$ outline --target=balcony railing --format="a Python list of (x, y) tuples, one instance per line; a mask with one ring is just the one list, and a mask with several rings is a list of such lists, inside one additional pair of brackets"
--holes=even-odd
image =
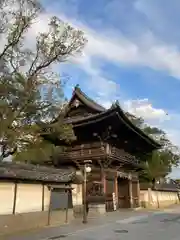
[(119, 149), (115, 147), (111, 147), (111, 145), (104, 143), (100, 144), (100, 142), (93, 142), (95, 143), (84, 144), (68, 147), (65, 152), (62, 153), (58, 156), (62, 159), (67, 160), (90, 159), (101, 158), (107, 156), (118, 160), (123, 163), (128, 164), (138, 164), (139, 162), (137, 158), (126, 152), (122, 149)]
[(126, 152), (122, 149), (119, 149), (115, 147), (112, 147), (110, 152), (112, 157), (114, 157), (118, 159), (124, 163), (131, 164), (138, 164), (139, 162), (139, 160), (134, 156)]
[(100, 157), (105, 156), (106, 152), (105, 151), (105, 146), (98, 143), (94, 143), (90, 144), (85, 144), (77, 145), (73, 147), (68, 147), (65, 152), (61, 153), (60, 156), (61, 158), (66, 159), (84, 159), (88, 158), (87, 159), (95, 157)]

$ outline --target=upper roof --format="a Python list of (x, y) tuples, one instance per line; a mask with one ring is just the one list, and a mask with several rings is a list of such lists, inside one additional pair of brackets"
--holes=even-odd
[(0, 179), (8, 180), (24, 180), (33, 181), (57, 183), (68, 183), (74, 181), (76, 178), (76, 170), (72, 168), (63, 168), (59, 169), (51, 167), (41, 166), (30, 164), (23, 163), (1, 162), (0, 165)]
[(81, 90), (79, 87), (79, 85), (76, 85), (73, 92), (72, 96), (67, 106), (66, 111), (66, 116), (68, 112), (69, 112), (74, 101), (78, 100), (88, 107), (94, 111), (94, 112), (99, 113), (106, 111), (106, 109), (102, 106), (97, 103), (90, 98), (83, 92)]
[(162, 146), (146, 134), (139, 128), (133, 124), (131, 120), (127, 117), (127, 115), (117, 103), (113, 104), (111, 108), (107, 109), (106, 109), (98, 104), (88, 97), (81, 91), (79, 87), (76, 86), (73, 93), (72, 97), (67, 107), (67, 112), (71, 110), (71, 105), (77, 98), (86, 106), (92, 109), (93, 113), (88, 114), (84, 115), (76, 115), (71, 117), (67, 117), (65, 121), (67, 122), (65, 123), (72, 123), (74, 127), (81, 126), (93, 123), (94, 122), (101, 121), (104, 119), (114, 116), (118, 118), (120, 122), (124, 124), (128, 129), (134, 133), (139, 137), (145, 141), (146, 143), (151, 145), (153, 149), (156, 149), (161, 147)]

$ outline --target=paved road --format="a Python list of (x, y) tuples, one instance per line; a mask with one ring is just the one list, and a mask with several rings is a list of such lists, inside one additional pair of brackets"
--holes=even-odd
[(115, 239), (132, 240), (136, 239), (141, 240), (147, 239), (146, 240), (152, 239), (163, 240), (180, 240), (180, 214), (159, 214), (159, 215), (140, 217), (133, 219), (127, 219), (124, 221), (117, 221), (112, 224), (106, 225), (98, 228), (83, 232), (79, 232), (68, 237), (67, 239), (84, 239), (88, 240), (101, 239), (105, 240)]
[(70, 233), (67, 235), (55, 236), (55, 238), (51, 238), (49, 239), (56, 240), (64, 239), (69, 240), (114, 240), (118, 239), (127, 240), (132, 240), (136, 239), (141, 240), (148, 240), (152, 239), (163, 240), (180, 240), (180, 214), (175, 214), (166, 213), (162, 214), (157, 214), (146, 216), (133, 217), (107, 224), (80, 231)]
[(125, 218), (116, 216), (109, 219), (98, 220), (98, 222), (90, 223), (84, 227), (79, 227), (75, 226), (70, 229), (69, 227), (59, 228), (59, 231), (51, 230), (46, 229), (47, 233), (44, 234), (44, 236), (40, 235), (28, 236), (20, 238), (10, 238), (16, 240), (31, 240), (29, 239), (38, 240), (63, 240), (61, 239), (70, 240), (114, 240), (118, 239), (127, 240), (132, 240), (136, 239), (141, 240), (148, 240), (152, 239), (163, 240), (180, 240), (180, 208), (163, 212), (147, 212), (129, 213)]

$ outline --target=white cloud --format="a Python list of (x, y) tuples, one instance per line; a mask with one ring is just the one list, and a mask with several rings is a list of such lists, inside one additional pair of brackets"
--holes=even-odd
[(169, 174), (168, 178), (169, 177), (173, 179), (180, 179), (180, 167), (175, 167), (171, 170), (173, 171)]
[(97, 96), (96, 100), (98, 103), (99, 104), (106, 108), (107, 109), (111, 107), (112, 103), (112, 102), (106, 99), (105, 99), (98, 97)]
[(180, 128), (179, 124), (180, 120), (180, 114), (176, 114), (172, 112), (168, 112), (163, 109), (159, 108), (155, 108), (150, 102), (148, 99), (139, 99), (137, 100), (128, 100), (124, 102), (124, 109), (137, 116), (142, 117), (145, 121), (147, 123), (153, 126), (157, 127), (161, 129), (165, 132), (172, 143), (179, 147), (180, 147)]
[[(102, 59), (107, 60), (119, 65), (122, 64), (129, 66), (135, 65), (136, 66), (147, 66), (153, 69), (157, 70), (166, 71), (170, 75), (175, 77), (180, 78), (180, 68), (179, 70), (180, 62), (180, 53), (178, 49), (175, 45), (169, 45), (158, 39), (154, 36), (152, 32), (147, 31), (143, 35), (139, 37), (138, 41), (132, 41), (123, 36), (121, 33), (111, 29), (110, 30), (104, 29), (98, 32), (90, 28), (86, 25), (72, 18), (73, 19), (68, 18), (59, 12), (59, 17), (66, 21), (70, 23), (75, 27), (82, 29), (87, 37), (88, 43), (86, 47), (85, 52), (86, 59), (89, 58), (89, 62), (93, 61), (92, 57), (100, 57), (102, 61)], [(83, 61), (81, 59), (81, 64)], [(81, 66), (84, 67), (84, 65)]]
[[(152, 33), (148, 31), (139, 37), (138, 41), (132, 41), (113, 29), (103, 29), (100, 31), (96, 31), (85, 24), (73, 18), (66, 17), (62, 12), (55, 13), (50, 13), (42, 14), (33, 26), (31, 30), (29, 31), (27, 40), (32, 45), (32, 36), (36, 36), (38, 33), (46, 30), (48, 21), (51, 15), (55, 15), (59, 16), (63, 20), (69, 23), (76, 28), (82, 29), (89, 42), (84, 50), (83, 55), (75, 59), (74, 63), (75, 63), (81, 68), (91, 77), (91, 81), (86, 85), (91, 89), (98, 90), (99, 95), (117, 95), (120, 87), (114, 82), (103, 74), (101, 67), (101, 61), (106, 60), (119, 66), (123, 65), (127, 67), (132, 66), (146, 66), (156, 70), (165, 71), (170, 75), (180, 79), (180, 53), (177, 47), (166, 44), (155, 37)], [(98, 88), (96, 87), (98, 82)]]
[(150, 120), (163, 121), (168, 119), (169, 118), (168, 113), (167, 113), (162, 109), (158, 109), (153, 107), (151, 103), (150, 103), (148, 99), (140, 99), (136, 100), (128, 100), (124, 102), (124, 106), (126, 107), (127, 111), (131, 112), (131, 113), (136, 115), (137, 116), (143, 117), (146, 120)]

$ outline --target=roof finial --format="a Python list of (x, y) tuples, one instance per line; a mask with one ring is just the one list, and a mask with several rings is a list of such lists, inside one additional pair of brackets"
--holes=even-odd
[(115, 104), (116, 106), (120, 106), (118, 99), (117, 101), (116, 99)]
[(79, 88), (80, 86), (81, 85), (77, 84), (75, 85), (75, 89)]
[(116, 108), (117, 106), (121, 106), (120, 105), (118, 100), (116, 100), (112, 103), (111, 108)]

